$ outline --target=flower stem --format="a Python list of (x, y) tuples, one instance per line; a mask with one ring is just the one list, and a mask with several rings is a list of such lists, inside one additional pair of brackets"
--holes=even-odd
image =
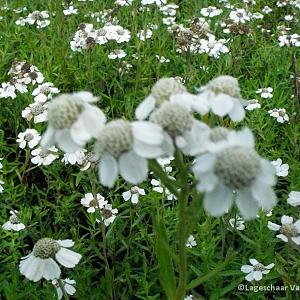
[(179, 193), (174, 181), (171, 179), (169, 177), (164, 171), (162, 167), (160, 165), (156, 160), (150, 160), (149, 163), (150, 170), (157, 176), (165, 187), (178, 199)]
[(187, 281), (187, 257), (186, 244), (188, 233), (188, 224), (186, 221), (186, 214), (187, 204), (189, 193), (188, 180), (188, 171), (186, 166), (183, 160), (182, 154), (176, 149), (175, 158), (175, 162), (177, 167), (179, 171), (179, 177), (181, 189), (178, 199), (179, 220), (178, 227), (178, 236), (179, 244), (178, 248), (179, 254), (179, 279), (177, 288), (176, 293), (176, 300), (182, 300), (185, 296)]

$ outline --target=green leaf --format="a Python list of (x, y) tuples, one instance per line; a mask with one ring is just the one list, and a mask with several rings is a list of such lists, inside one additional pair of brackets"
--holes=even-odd
[(161, 220), (157, 218), (154, 224), (154, 229), (156, 238), (155, 243), (155, 250), (158, 262), (160, 279), (161, 284), (166, 294), (168, 299), (171, 300), (175, 299), (176, 285), (176, 281), (174, 269), (171, 252), (168, 241), (168, 239), (165, 227)]

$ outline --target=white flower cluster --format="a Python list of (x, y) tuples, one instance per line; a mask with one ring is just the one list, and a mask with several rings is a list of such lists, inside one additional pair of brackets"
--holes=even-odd
[[(62, 150), (69, 153), (82, 149), (92, 138), (96, 139), (94, 151), (100, 162), (98, 172), (101, 184), (110, 188), (114, 186), (119, 173), (127, 182), (135, 185), (144, 181), (148, 175), (148, 159), (159, 159), (173, 155), (176, 148), (180, 150), (185, 154), (196, 158), (192, 169), (198, 182), (197, 189), (205, 193), (204, 200), (204, 207), (212, 216), (219, 216), (227, 212), (235, 200), (243, 218), (248, 219), (255, 218), (260, 208), (270, 211), (276, 203), (276, 197), (272, 187), (275, 183), (275, 170), (271, 163), (259, 156), (255, 151), (253, 134), (247, 128), (238, 132), (220, 127), (210, 128), (204, 123), (195, 118), (194, 113), (204, 115), (210, 112), (221, 117), (227, 116), (234, 121), (241, 121), (245, 117), (238, 80), (230, 76), (221, 76), (212, 80), (200, 89), (200, 93), (196, 95), (189, 93), (182, 83), (173, 78), (161, 78), (152, 88), (151, 93), (136, 109), (136, 121), (131, 122), (124, 119), (117, 119), (106, 122), (106, 118), (101, 110), (90, 103), (98, 100), (87, 92), (83, 92), (72, 94), (64, 94), (53, 99), (49, 105), (48, 127), (43, 136), (41, 144), (45, 147), (50, 147), (57, 143)], [(125, 200), (132, 197), (132, 191), (123, 195)]]
[(288, 35), (286, 34), (280, 35), (278, 38), (279, 44), (281, 47), (286, 46), (290, 47), (292, 46), (296, 47), (300, 47), (300, 35), (296, 33)]
[(97, 222), (103, 222), (104, 225), (107, 226), (114, 222), (115, 219), (118, 212), (118, 209), (113, 209), (111, 204), (108, 204), (108, 201), (101, 195), (99, 193), (94, 196), (92, 193), (87, 193), (84, 198), (81, 199), (81, 204), (84, 206), (88, 208), (87, 211), (89, 213), (96, 213), (96, 215), (100, 217), (100, 219), (96, 219)]
[(33, 11), (31, 14), (30, 12), (26, 18), (20, 18), (16, 21), (16, 25), (20, 26), (24, 26), (27, 24), (36, 26), (36, 28), (42, 28), (47, 27), (50, 23), (49, 16), (50, 18), (50, 13), (47, 11)]
[(131, 36), (130, 32), (119, 25), (107, 24), (103, 27), (99, 29), (95, 29), (92, 24), (81, 24), (78, 29), (73, 38), (73, 39), (70, 43), (71, 48), (73, 51), (77, 51), (81, 52), (84, 49), (94, 48), (97, 45), (102, 45), (107, 43), (110, 41), (114, 41), (118, 43), (128, 42), (130, 40)]

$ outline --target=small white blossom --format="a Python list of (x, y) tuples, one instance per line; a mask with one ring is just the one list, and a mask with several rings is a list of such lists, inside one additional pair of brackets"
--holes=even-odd
[(235, 217), (237, 218), (233, 218), (229, 219), (229, 223), (232, 228), (236, 228), (237, 230), (242, 231), (245, 229), (245, 224), (244, 226), (245, 221), (239, 216)]
[(288, 114), (287, 114), (285, 109), (281, 108), (278, 109), (276, 108), (268, 111), (269, 115), (275, 118), (276, 118), (277, 122), (280, 123), (284, 123), (289, 121), (289, 117)]
[(54, 87), (53, 83), (49, 82), (45, 82), (37, 87), (37, 88), (33, 90), (32, 94), (34, 97), (34, 101), (43, 103), (52, 98), (52, 95), (61, 92), (55, 87)]
[(186, 247), (191, 248), (196, 246), (197, 244), (197, 243), (193, 235), (190, 235), (187, 240), (186, 245)]
[(130, 199), (133, 204), (137, 204), (139, 200), (139, 196), (141, 195), (145, 195), (145, 190), (140, 188), (136, 186), (133, 186), (131, 189), (122, 193), (122, 196), (125, 201), (128, 201)]
[(282, 164), (282, 159), (278, 158), (278, 159), (271, 162), (275, 168), (276, 170), (276, 176), (281, 177), (286, 177), (288, 175), (289, 165), (285, 163), (286, 164)]
[(31, 162), (34, 164), (41, 165), (49, 165), (55, 160), (59, 157), (56, 153), (59, 150), (54, 146), (51, 147), (47, 149), (43, 148), (37, 148), (31, 151), (31, 155), (34, 156), (31, 158)]
[[(76, 291), (75, 287), (74, 286), (76, 283), (76, 281), (68, 278), (62, 280), (63, 287), (65, 291), (68, 295), (74, 295)], [(61, 288), (57, 279), (53, 279), (55, 280), (52, 280), (52, 284), (56, 287), (58, 299), (62, 299), (63, 295), (63, 292)]]
[(293, 191), (289, 193), (289, 196), (287, 200), (287, 203), (295, 207), (300, 206), (300, 191)]
[(258, 100), (254, 99), (250, 100), (249, 99), (246, 103), (246, 105), (245, 109), (249, 111), (250, 111), (261, 108), (261, 105)]
[(99, 210), (103, 209), (106, 204), (108, 203), (103, 196), (98, 193), (97, 192), (96, 199), (92, 193), (87, 193), (84, 198), (81, 199), (81, 204), (86, 207), (88, 207), (87, 212), (89, 213), (93, 213), (97, 210)]
[(241, 271), (244, 273), (249, 274), (244, 278), (249, 282), (253, 280), (258, 281), (260, 281), (264, 275), (268, 274), (273, 267), (275, 266), (274, 263), (268, 264), (270, 265), (265, 266), (260, 263), (255, 259), (251, 259), (249, 260), (251, 264), (252, 265), (244, 265), (241, 267)]
[(115, 59), (119, 58), (120, 59), (125, 57), (126, 56), (126, 52), (124, 50), (120, 49), (117, 49), (108, 54), (108, 58), (111, 59)]
[(266, 88), (261, 88), (256, 91), (256, 93), (261, 95), (261, 97), (265, 99), (272, 98), (273, 96), (272, 91), (273, 93), (273, 89), (272, 87), (268, 87)]
[(24, 225), (16, 214), (17, 213), (19, 213), (16, 211), (10, 211), (11, 216), (9, 217), (9, 221), (8, 221), (2, 225), (2, 227), (4, 230), (8, 230), (19, 231), (25, 229), (25, 225)]
[(99, 220), (96, 221), (99, 222), (103, 222), (105, 226), (109, 226), (110, 224), (114, 222), (115, 219), (117, 214), (118, 214), (118, 209), (113, 209), (111, 204), (106, 204), (101, 211), (101, 221)]
[(31, 149), (38, 145), (39, 141), (40, 143), (41, 138), (40, 134), (34, 129), (26, 129), (26, 131), (18, 134), (18, 139), (16, 140), (19, 144), (19, 146), (22, 150), (23, 149), (28, 145), (29, 148)]

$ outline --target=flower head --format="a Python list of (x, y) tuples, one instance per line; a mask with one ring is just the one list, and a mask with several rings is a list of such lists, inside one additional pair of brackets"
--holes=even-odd
[(9, 221), (8, 221), (2, 225), (2, 227), (4, 230), (8, 230), (19, 231), (25, 229), (25, 225), (24, 225), (16, 214), (17, 211), (10, 211), (11, 216), (9, 217)]
[(39, 133), (34, 129), (26, 129), (25, 132), (22, 132), (18, 134), (18, 139), (16, 140), (19, 144), (19, 146), (22, 150), (23, 149), (28, 145), (30, 149), (34, 148), (38, 144), (41, 139), (41, 137)]
[[(67, 278), (63, 280), (61, 280), (65, 291), (68, 295), (74, 295), (76, 291), (75, 287), (73, 286), (77, 283), (75, 282), (77, 281)], [(58, 299), (62, 299), (63, 295), (63, 292), (61, 288), (57, 279), (53, 279), (55, 280), (52, 280), (52, 284), (56, 287)]]
[(241, 267), (241, 271), (244, 273), (249, 274), (244, 278), (248, 281), (253, 281), (251, 280), (259, 281), (262, 279), (263, 275), (268, 274), (273, 267), (274, 267), (274, 263), (265, 266), (260, 263), (255, 259), (251, 259), (249, 260), (251, 264), (252, 265), (244, 265)]
[(300, 206), (300, 192), (298, 191), (293, 191), (289, 193), (289, 196), (287, 200), (288, 204), (289, 204), (295, 207), (298, 206)]
[(136, 186), (132, 186), (131, 189), (122, 193), (122, 196), (125, 201), (128, 201), (130, 199), (133, 204), (137, 204), (139, 200), (139, 195), (145, 195), (145, 190), (140, 188)]
[(90, 213), (94, 213), (97, 209), (99, 210), (104, 208), (104, 206), (109, 202), (105, 200), (105, 198), (98, 193), (97, 194), (95, 198), (92, 193), (87, 193), (84, 198), (81, 199), (81, 204), (86, 207), (88, 207), (87, 212)]
[(276, 204), (276, 197), (272, 187), (275, 183), (275, 171), (270, 162), (261, 158), (256, 152), (254, 148), (254, 142), (252, 133), (247, 128), (239, 132), (230, 131), (224, 143), (218, 145), (218, 147), (213, 147), (206, 153), (197, 157), (193, 169), (195, 175), (199, 182), (197, 186), (198, 190), (202, 192), (206, 192), (204, 198), (204, 207), (212, 216), (220, 216), (227, 212), (231, 206), (234, 198), (237, 205), (244, 219), (250, 219), (256, 216), (260, 207), (268, 211)]
[(81, 258), (81, 255), (75, 252), (68, 249), (74, 245), (74, 242), (71, 240), (56, 240), (49, 238), (42, 238), (35, 244), (32, 252), (28, 255), (22, 258), (19, 266), (21, 274), (30, 280), (35, 282), (40, 280), (41, 278), (45, 278), (47, 280), (51, 280), (56, 279), (60, 277), (61, 271), (57, 263), (58, 262), (62, 265), (67, 268), (72, 268), (76, 266)]
[(106, 120), (105, 116), (99, 108), (89, 103), (94, 102), (99, 98), (93, 96), (88, 92), (77, 92), (79, 93), (67, 94), (62, 94), (53, 99), (49, 104), (48, 109), (48, 127), (43, 136), (41, 143), (43, 147), (49, 147), (57, 143), (60, 148), (64, 151), (70, 153), (80, 149), (93, 137), (97, 137)]

